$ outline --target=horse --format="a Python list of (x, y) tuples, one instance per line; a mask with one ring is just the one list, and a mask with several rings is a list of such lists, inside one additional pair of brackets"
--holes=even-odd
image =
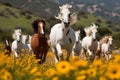
[(30, 49), (28, 45), (28, 41), (29, 39), (28, 35), (22, 34), (22, 38), (21, 39), (23, 46), (24, 50), (28, 50), (29, 51), (28, 54), (30, 53)]
[(76, 52), (77, 57), (78, 55), (79, 57), (82, 46), (81, 45), (80, 34), (80, 30), (76, 30), (78, 31), (75, 31), (76, 40), (73, 48), (72, 55), (74, 58)]
[(97, 27), (94, 23), (89, 27), (84, 28), (84, 30), (86, 34), (86, 36), (82, 39), (81, 44), (82, 45), (81, 54), (83, 55), (84, 52), (87, 59), (87, 55), (86, 52), (88, 52), (89, 56), (88, 54), (90, 61), (93, 61), (95, 57), (98, 45), (98, 43), (96, 39), (96, 34), (98, 26)]
[(5, 39), (3, 43), (4, 43), (4, 47), (3, 50), (5, 51), (5, 55), (6, 55), (10, 56), (11, 52), (11, 47), (9, 43), (8, 39)]
[(28, 37), (28, 41), (27, 45), (29, 48), (29, 50), (32, 50), (30, 45), (31, 43), (31, 37), (33, 36), (29, 35)]
[(45, 62), (46, 57), (49, 47), (47, 42), (47, 38), (45, 34), (45, 21), (42, 19), (38, 19), (40, 18), (36, 19), (37, 20), (33, 21), (32, 26), (35, 32), (32, 36), (31, 39), (31, 46), (32, 50), (36, 57), (36, 59), (40, 59), (39, 63), (41, 63)]
[[(103, 37), (100, 41), (100, 49), (102, 54), (102, 58), (104, 55), (107, 61), (108, 60), (112, 57), (112, 48), (113, 40), (112, 36), (107, 36)], [(106, 53), (109, 52), (108, 54)]]
[(13, 34), (13, 37), (14, 41), (12, 43), (11, 47), (13, 54), (14, 52), (14, 57), (15, 59), (18, 58), (18, 57), (20, 54), (23, 48), (23, 43), (21, 41), (22, 33), (21, 29), (16, 29)]
[(73, 6), (70, 6), (72, 5), (67, 4), (63, 5), (59, 7), (60, 11), (60, 12), (57, 17), (54, 18), (61, 20), (61, 23), (58, 23), (54, 25), (51, 29), (49, 37), (50, 37), (51, 47), (53, 54), (54, 52), (55, 59), (55, 63), (56, 63), (61, 60), (64, 60), (64, 55), (63, 57), (62, 49), (66, 49), (67, 53), (66, 61), (67, 59), (69, 62), (69, 57), (72, 51), (73, 46), (75, 42), (75, 34), (74, 30), (70, 27), (72, 24), (76, 23), (77, 19), (77, 14), (75, 13), (71, 14), (69, 9)]
[(28, 36), (28, 40), (27, 44), (29, 51), (29, 55), (33, 54), (33, 52), (31, 46), (31, 37), (33, 36), (29, 35)]

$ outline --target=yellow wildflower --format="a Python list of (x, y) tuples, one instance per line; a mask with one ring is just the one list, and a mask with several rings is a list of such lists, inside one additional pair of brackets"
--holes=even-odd
[[(3, 80), (12, 80), (12, 76), (7, 70), (3, 69), (1, 70), (0, 71), (0, 79)], [(2, 76), (1, 77), (1, 75), (2, 75)]]
[(89, 77), (95, 77), (96, 75), (96, 70), (92, 68), (91, 68), (87, 70), (87, 73)]
[(86, 67), (88, 64), (89, 63), (85, 60), (81, 60), (74, 62), (74, 66), (77, 67)]
[(96, 69), (100, 70), (102, 68), (102, 64), (103, 65), (101, 60), (95, 60), (93, 63), (93, 67)]
[(47, 77), (51, 77), (55, 75), (56, 75), (56, 73), (55, 69), (51, 68), (49, 69), (45, 72), (45, 74)]
[(107, 77), (109, 77), (111, 79), (120, 79), (120, 65), (119, 64), (115, 64), (113, 65), (112, 63), (111, 66), (110, 64), (106, 73)]
[(85, 75), (81, 75), (81, 76), (76, 77), (76, 80), (85, 80), (86, 76)]
[(30, 72), (32, 74), (33, 74), (38, 71), (38, 67), (34, 67)]
[(58, 77), (54, 77), (52, 80), (59, 80)]
[(69, 62), (65, 61), (62, 61), (56, 64), (56, 70), (61, 73), (63, 74), (67, 74), (71, 69), (71, 66)]
[(107, 80), (105, 77), (101, 76), (100, 76), (99, 80)]

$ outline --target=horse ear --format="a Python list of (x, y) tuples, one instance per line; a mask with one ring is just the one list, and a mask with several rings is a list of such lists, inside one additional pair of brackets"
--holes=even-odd
[(72, 8), (72, 5), (67, 4), (67, 8)]
[(61, 8), (63, 7), (59, 6), (60, 11), (63, 9)]
[(77, 12), (76, 14), (75, 12), (71, 14), (70, 17), (70, 25), (72, 25), (76, 23), (77, 21)]
[(57, 14), (59, 15), (54, 17), (57, 19), (62, 20), (61, 16), (62, 18), (61, 14)]

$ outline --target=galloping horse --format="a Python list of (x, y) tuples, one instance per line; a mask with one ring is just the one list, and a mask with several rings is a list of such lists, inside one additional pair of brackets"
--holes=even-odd
[(23, 47), (23, 43), (21, 42), (21, 38), (22, 34), (21, 29), (16, 29), (13, 35), (14, 42), (13, 40), (11, 47), (11, 48), (14, 53), (14, 58), (16, 59), (20, 54)]
[(76, 40), (74, 45), (72, 53), (73, 57), (76, 55), (74, 55), (76, 52), (77, 57), (78, 55), (79, 57), (82, 46), (81, 45), (80, 34), (80, 30), (76, 31), (75, 32)]
[[(109, 60), (111, 58), (112, 54), (112, 45), (113, 41), (112, 43), (113, 39), (112, 36), (107, 36), (103, 37), (100, 41), (100, 49), (103, 56), (105, 56), (106, 60)], [(109, 52), (109, 54), (106, 53)]]
[[(6, 55), (10, 56), (11, 52), (11, 47), (7, 38), (6, 40), (5, 38), (4, 43), (4, 48), (3, 48), (5, 52), (5, 56)], [(6, 52), (6, 50), (7, 50), (7, 51)]]
[[(70, 53), (72, 52), (72, 49), (75, 42), (75, 35), (74, 30), (69, 26), (71, 25), (75, 23), (76, 23), (77, 19), (77, 17), (76, 13), (71, 14), (69, 10), (72, 6), (68, 4), (64, 5), (58, 8), (60, 8), (60, 14), (57, 15), (59, 16), (55, 18), (61, 20), (61, 23), (56, 24), (51, 28), (50, 37), (52, 52), (53, 52), (55, 56), (55, 60), (56, 64), (59, 60), (63, 60), (64, 59), (63, 56), (62, 49), (66, 49), (67, 51), (67, 56), (66, 60), (69, 60)], [(58, 55), (57, 53), (58, 51)]]
[(45, 21), (43, 19), (39, 19), (39, 18), (35, 20), (32, 24), (32, 26), (35, 32), (36, 33), (32, 35), (31, 42), (31, 47), (33, 51), (33, 52), (38, 60), (39, 59), (40, 59), (39, 63), (43, 63), (45, 60), (47, 53), (47, 52), (49, 48), (47, 41), (47, 37), (45, 35), (45, 31), (44, 33), (45, 29)]
[(82, 46), (81, 54), (83, 55), (85, 51), (88, 52), (90, 59), (91, 60), (93, 61), (95, 57), (97, 48), (98, 47), (98, 43), (96, 39), (96, 34), (98, 26), (97, 26), (94, 24), (93, 23), (90, 27), (84, 28), (85, 32), (86, 32), (86, 36), (83, 38), (81, 42)]

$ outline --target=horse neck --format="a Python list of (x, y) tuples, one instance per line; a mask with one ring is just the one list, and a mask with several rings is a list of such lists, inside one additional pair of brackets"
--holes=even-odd
[(65, 23), (61, 23), (61, 24), (63, 31), (64, 33), (65, 31), (66, 36), (68, 34), (70, 30), (70, 26), (69, 26), (66, 28), (64, 24)]
[(25, 44), (27, 43), (26, 40), (22, 40), (22, 43)]
[(45, 37), (45, 35), (42, 35), (38, 32), (37, 34), (39, 41), (43, 42)]
[(19, 43), (16, 39), (15, 41), (18, 43), (16, 44), (21, 44), (22, 43), (21, 39)]

